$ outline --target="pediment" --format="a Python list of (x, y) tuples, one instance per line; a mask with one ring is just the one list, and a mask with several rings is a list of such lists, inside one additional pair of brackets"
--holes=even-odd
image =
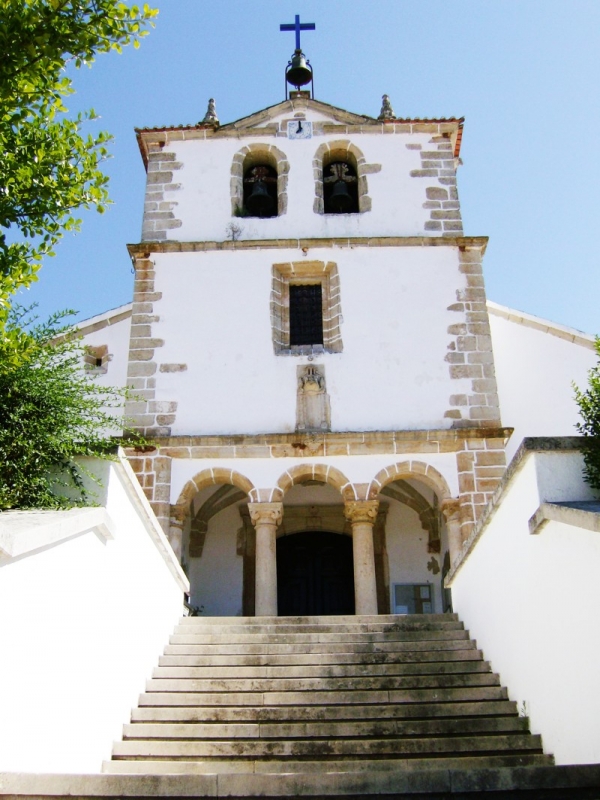
[(284, 101), (271, 107), (266, 108), (233, 122), (220, 126), (222, 131), (230, 129), (241, 130), (251, 130), (255, 128), (263, 128), (267, 125), (277, 125), (299, 114), (305, 114), (307, 119), (324, 123), (346, 125), (380, 124), (375, 118), (364, 115), (359, 115), (325, 103), (307, 98), (298, 98)]

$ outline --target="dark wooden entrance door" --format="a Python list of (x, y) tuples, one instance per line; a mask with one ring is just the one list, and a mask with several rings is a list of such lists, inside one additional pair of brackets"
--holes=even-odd
[(280, 537), (277, 542), (278, 614), (284, 616), (332, 615), (354, 614), (354, 589), (352, 543), (351, 537), (330, 532), (306, 532)]

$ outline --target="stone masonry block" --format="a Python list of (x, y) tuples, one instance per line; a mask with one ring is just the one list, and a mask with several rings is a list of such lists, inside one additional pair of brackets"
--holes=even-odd
[(450, 377), (454, 379), (470, 378), (475, 379), (482, 377), (482, 367), (479, 365), (454, 365), (450, 367)]
[(463, 394), (454, 394), (456, 395), (451, 395), (449, 401), (451, 405), (456, 406), (465, 406), (468, 404), (467, 395)]
[(498, 410), (497, 408), (485, 406), (485, 407), (478, 406), (474, 406), (470, 408), (469, 416), (473, 420), (494, 420), (498, 419)]
[(477, 467), (504, 466), (506, 463), (506, 459), (504, 451), (489, 451), (479, 451), (475, 453), (475, 463)]
[(157, 171), (157, 172), (148, 173), (147, 180), (148, 185), (167, 184), (172, 182), (173, 177), (172, 172)]
[(149, 411), (157, 413), (174, 413), (177, 409), (177, 402), (161, 401), (154, 401), (149, 404)]
[(477, 337), (473, 336), (458, 336), (457, 339), (457, 347), (459, 351), (464, 352), (469, 351), (473, 351), (477, 350)]
[(457, 468), (459, 472), (472, 472), (474, 464), (475, 458), (475, 454), (470, 452), (458, 452), (457, 455)]
[(429, 186), (424, 190), (428, 200), (446, 200), (448, 197), (448, 190), (442, 188), (438, 186)]
[(465, 364), (465, 357), (464, 353), (448, 352), (444, 359), (447, 363), (454, 364)]
[(188, 368), (187, 364), (179, 363), (164, 363), (160, 365), (159, 370), (162, 373), (169, 373), (186, 371)]
[(465, 472), (458, 475), (459, 488), (459, 492), (462, 494), (472, 492), (475, 490), (475, 480), (473, 474), (469, 472)]
[(433, 221), (429, 220), (431, 221), (426, 221), (424, 227), (425, 230), (441, 230), (442, 228), (442, 223), (438, 221)]
[(156, 364), (151, 362), (141, 362), (137, 363), (130, 363), (128, 370), (128, 378), (130, 377), (149, 376), (155, 373), (157, 368)]

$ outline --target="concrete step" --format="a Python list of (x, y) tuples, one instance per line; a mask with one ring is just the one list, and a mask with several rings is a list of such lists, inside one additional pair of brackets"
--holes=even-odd
[(238, 706), (213, 708), (191, 706), (171, 707), (144, 706), (133, 709), (131, 717), (132, 722), (157, 722), (161, 723), (192, 722), (206, 723), (275, 722), (288, 722), (330, 720), (409, 719), (448, 718), (487, 716), (514, 716), (518, 713), (516, 703), (504, 700), (496, 701), (488, 701), (411, 704), (384, 704), (364, 705), (318, 706), (250, 707)]
[[(460, 770), (493, 769), (517, 767), (551, 766), (554, 762), (550, 756), (530, 753), (518, 755), (505, 754), (501, 755), (457, 756), (442, 758), (414, 758), (362, 759), (352, 763), (351, 773), (397, 774), (402, 775), (408, 772), (423, 772), (427, 770)], [(307, 790), (306, 777), (315, 772), (321, 781), (327, 781), (328, 773), (338, 776), (348, 771), (348, 761), (330, 760), (281, 760), (274, 759), (255, 761), (229, 759), (218, 764), (219, 774), (243, 774), (246, 780), (254, 775), (277, 775), (280, 782), (286, 773), (290, 776), (299, 773), (303, 775), (303, 785)], [(156, 760), (145, 759), (140, 761), (108, 761), (103, 763), (102, 772), (112, 774), (166, 775), (171, 774), (213, 774), (216, 768), (214, 761)], [(394, 785), (397, 789), (400, 782), (395, 777)], [(283, 787), (279, 781), (277, 788), (281, 791)], [(436, 800), (440, 800), (440, 795), (436, 794)], [(253, 796), (260, 796), (258, 792)]]
[(255, 679), (261, 678), (266, 679), (343, 678), (387, 676), (467, 674), (491, 672), (490, 663), (479, 660), (466, 661), (432, 662), (403, 664), (399, 663), (377, 664), (325, 665), (275, 666), (160, 666), (153, 671), (152, 677), (158, 679), (230, 679), (234, 678)]
[[(323, 665), (329, 664), (333, 665), (354, 664), (364, 665), (387, 664), (406, 664), (431, 662), (474, 661), (482, 659), (482, 651), (474, 649), (456, 650), (381, 652), (304, 653), (287, 654), (217, 655), (164, 655), (159, 658), (159, 666), (181, 667), (185, 666), (196, 667), (223, 666), (232, 667)], [(166, 647), (170, 651), (174, 647)]]
[(264, 692), (229, 693), (159, 692), (144, 693), (139, 699), (139, 706), (292, 706), (303, 705), (308, 706), (365, 704), (461, 702), (496, 701), (508, 699), (506, 689), (499, 686), (421, 689), (380, 691), (344, 691)]
[(256, 624), (241, 624), (205, 625), (195, 622), (196, 618), (187, 618), (191, 621), (184, 621), (175, 628), (174, 634), (202, 634), (215, 635), (219, 634), (232, 635), (259, 635), (278, 636), (294, 634), (325, 634), (394, 633), (429, 632), (456, 630), (464, 630), (463, 624), (458, 621), (427, 622), (422, 620), (391, 623), (319, 624), (278, 625)]
[(302, 739), (365, 738), (470, 736), (528, 732), (528, 719), (515, 717), (487, 717), (452, 719), (406, 720), (394, 720), (288, 723), (258, 723), (205, 724), (199, 723), (178, 724), (156, 723), (132, 723), (124, 726), (124, 740), (138, 739), (187, 740), (273, 739), (277, 740)]
[(189, 759), (256, 758), (310, 758), (317, 759), (325, 755), (361, 759), (367, 757), (443, 755), (465, 753), (471, 754), (480, 753), (498, 754), (507, 751), (522, 753), (542, 753), (540, 736), (518, 733), (511, 735), (493, 735), (459, 736), (439, 738), (342, 739), (332, 740), (328, 739), (269, 741), (236, 740), (232, 741), (202, 741), (128, 740), (116, 743), (113, 750), (113, 759), (128, 758), (137, 760), (147, 758)]
[(344, 642), (322, 642), (299, 644), (275, 643), (271, 640), (259, 643), (214, 643), (210, 644), (176, 643), (169, 644), (165, 649), (165, 654), (178, 655), (246, 655), (275, 654), (288, 655), (292, 654), (345, 653), (351, 651), (355, 653), (376, 653), (435, 652), (439, 651), (448, 652), (453, 650), (476, 649), (476, 643), (470, 639), (447, 641), (390, 641), (384, 640), (377, 642), (352, 643)]
[(169, 640), (170, 644), (211, 644), (215, 645), (228, 644), (302, 644), (325, 644), (348, 643), (357, 644), (407, 642), (427, 642), (463, 641), (470, 637), (466, 630), (438, 630), (394, 631), (390, 632), (378, 631), (370, 632), (350, 631), (346, 633), (326, 632), (298, 633), (197, 633), (192, 630), (172, 635)]
[(367, 624), (388, 625), (419, 623), (435, 623), (460, 622), (457, 614), (446, 613), (442, 614), (429, 614), (397, 615), (393, 614), (383, 615), (321, 615), (292, 617), (288, 616), (236, 617), (185, 616), (180, 618), (178, 624), (222, 626), (233, 625), (245, 625), (249, 626), (264, 625), (284, 626), (291, 625), (363, 625)]
[(498, 674), (488, 672), (473, 674), (381, 676), (345, 678), (239, 679), (171, 679), (167, 678), (151, 679), (146, 683), (146, 692), (190, 692), (194, 693), (237, 692), (293, 692), (297, 693), (308, 692), (388, 690), (433, 688), (437, 689), (482, 686), (499, 686)]

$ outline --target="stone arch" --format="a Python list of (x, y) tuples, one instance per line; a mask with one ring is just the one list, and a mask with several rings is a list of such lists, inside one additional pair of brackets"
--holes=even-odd
[(370, 211), (372, 207), (372, 202), (368, 192), (367, 174), (379, 171), (380, 165), (367, 164), (366, 160), (361, 150), (349, 140), (343, 139), (324, 143), (317, 149), (313, 161), (313, 169), (315, 185), (314, 213), (324, 214), (323, 170), (325, 165), (334, 160), (344, 160), (352, 162), (355, 167), (358, 180), (358, 197), (359, 213)]
[(387, 467), (379, 471), (369, 485), (367, 497), (375, 500), (384, 486), (400, 479), (418, 479), (435, 491), (438, 496), (440, 503), (444, 500), (452, 497), (449, 486), (442, 474), (432, 466), (420, 461), (408, 460)]
[(197, 493), (208, 486), (222, 484), (230, 484), (244, 491), (249, 497), (254, 487), (249, 479), (232, 469), (222, 468), (210, 468), (201, 471), (186, 483), (181, 492), (176, 503), (171, 506), (171, 523), (181, 527), (189, 510), (191, 502)]
[(353, 500), (357, 499), (356, 493), (354, 487), (343, 473), (336, 468), (329, 465), (305, 463), (307, 464), (299, 464), (286, 471), (277, 481), (277, 486), (280, 491), (282, 500), (286, 492), (293, 486), (305, 480), (314, 480), (321, 481), (330, 485), (338, 490), (344, 500)]
[(243, 147), (234, 155), (231, 167), (230, 192), (231, 196), (231, 207), (233, 216), (239, 215), (243, 207), (243, 180), (245, 172), (254, 165), (261, 163), (267, 164), (275, 169), (277, 173), (277, 190), (278, 206), (277, 217), (285, 214), (287, 210), (287, 191), (288, 175), (290, 167), (287, 157), (280, 149), (273, 145), (264, 143), (252, 143)]

